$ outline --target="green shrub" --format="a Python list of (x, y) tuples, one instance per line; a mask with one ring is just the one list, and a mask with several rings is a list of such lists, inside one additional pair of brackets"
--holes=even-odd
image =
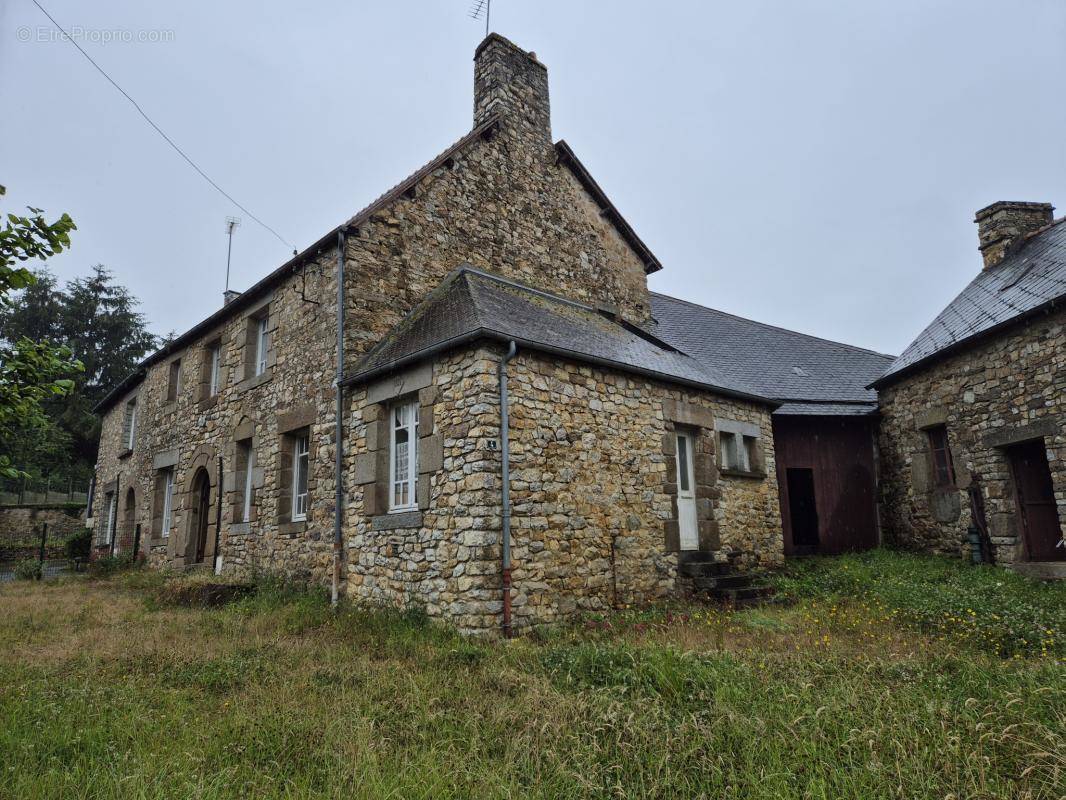
[(42, 567), (40, 562), (35, 559), (24, 559), (16, 563), (14, 570), (15, 577), (22, 580), (40, 580), (42, 576)]
[(68, 559), (88, 560), (90, 553), (93, 533), (91, 529), (85, 529), (82, 531), (72, 535), (65, 542), (65, 551)]
[(90, 574), (99, 577), (111, 575), (121, 571), (129, 569), (134, 563), (132, 554), (123, 554), (116, 556), (110, 555), (99, 558), (91, 562), (89, 569)]

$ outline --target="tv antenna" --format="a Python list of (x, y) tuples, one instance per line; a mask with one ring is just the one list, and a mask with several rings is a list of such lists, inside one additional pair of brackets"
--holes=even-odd
[(488, 36), (490, 31), (491, 0), (473, 0), (469, 13), (470, 18), (477, 20), (484, 17), (485, 23), (485, 35)]
[(241, 225), (241, 218), (229, 216), (226, 219), (226, 227), (228, 238), (227, 261), (225, 285), (225, 291), (229, 292), (230, 265), (231, 261), (232, 245), (233, 236), (235, 229)]

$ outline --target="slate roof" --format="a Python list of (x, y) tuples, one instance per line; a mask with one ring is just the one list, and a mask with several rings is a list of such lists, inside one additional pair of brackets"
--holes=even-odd
[(652, 330), (669, 343), (691, 355), (706, 367), (718, 370), (730, 385), (784, 402), (774, 414), (795, 414), (851, 415), (869, 413), (876, 409), (876, 393), (865, 387), (888, 367), (894, 357), (865, 349), (819, 338), (750, 320), (657, 293), (651, 293), (652, 313), (657, 325)]
[(1066, 297), (1066, 226), (1063, 218), (1029, 235), (995, 267), (981, 271), (970, 283), (899, 356), (872, 386), (879, 387), (931, 361), (944, 356), (962, 346), (1049, 307), (1063, 302)]
[(663, 380), (710, 389), (729, 395), (777, 405), (766, 398), (734, 384), (722, 370), (694, 359), (639, 327), (614, 319), (593, 308), (464, 265), (453, 273), (356, 364), (345, 383), (361, 383), (446, 350), (481, 339), (516, 342), (520, 349), (531, 349), (570, 359), (610, 367)]
[(878, 413), (877, 403), (830, 403), (808, 402), (786, 402), (773, 412), (775, 416), (861, 416), (874, 415)]

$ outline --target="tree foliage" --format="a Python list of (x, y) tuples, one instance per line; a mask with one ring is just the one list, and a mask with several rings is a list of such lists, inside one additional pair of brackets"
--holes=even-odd
[[(5, 326), (0, 327), (4, 338), (0, 345), (0, 476), (12, 478), (23, 474), (14, 466), (16, 449), (39, 434), (53, 442), (58, 434), (46, 412), (46, 404), (74, 392), (74, 382), (70, 376), (82, 368), (67, 346), (53, 344), (46, 338), (38, 341), (10, 330)], [(45, 220), (40, 209), (30, 207), (28, 216), (8, 213), (0, 235), (0, 312), (6, 312), (13, 308), (12, 292), (31, 288), (35, 282), (34, 274), (21, 263), (34, 259), (44, 260), (70, 246), (70, 233), (76, 227), (67, 213), (51, 224)], [(7, 192), (0, 185), (0, 197)]]
[(101, 265), (96, 265), (88, 276), (76, 278), (61, 286), (54, 276), (44, 268), (33, 273), (34, 282), (21, 293), (18, 304), (0, 310), (0, 330), (5, 338), (12, 336), (40, 337), (62, 344), (78, 357), (84, 368), (74, 378), (74, 392), (45, 405), (57, 424), (61, 438), (39, 441), (31, 467), (44, 475), (54, 465), (48, 454), (60, 449), (65, 455), (59, 462), (73, 468), (75, 476), (88, 475), (95, 461), (99, 434), (99, 418), (91, 411), (114, 386), (136, 369), (140, 361), (160, 344), (157, 338), (147, 331), (144, 317), (136, 310), (138, 302), (126, 288), (116, 284), (111, 273)]

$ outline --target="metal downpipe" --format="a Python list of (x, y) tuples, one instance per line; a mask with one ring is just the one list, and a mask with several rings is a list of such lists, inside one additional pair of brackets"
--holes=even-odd
[(343, 549), (342, 519), (344, 507), (344, 496), (342, 479), (343, 467), (343, 403), (344, 389), (342, 382), (344, 371), (344, 317), (345, 249), (346, 243), (345, 232), (342, 228), (338, 233), (336, 312), (336, 377), (334, 385), (335, 393), (335, 496), (333, 550), (333, 570), (331, 590), (331, 606), (336, 608), (339, 601), (339, 588), (342, 577)]
[(502, 553), (503, 633), (506, 638), (511, 638), (513, 634), (511, 616), (511, 520), (510, 495), (509, 405), (508, 401), (507, 364), (516, 354), (516, 344), (512, 339), (509, 343), (507, 352), (499, 363), (498, 371), (500, 392), (501, 420), (500, 434), (502, 462), (501, 473), (502, 491), (501, 506), (502, 528)]

